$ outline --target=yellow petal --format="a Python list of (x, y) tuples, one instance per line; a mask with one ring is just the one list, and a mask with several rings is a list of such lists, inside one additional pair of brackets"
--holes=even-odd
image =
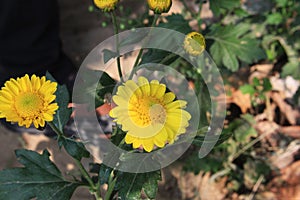
[(150, 139), (143, 139), (142, 141), (142, 145), (145, 151), (150, 152), (153, 150), (154, 144), (152, 140), (153, 139), (148, 138)]

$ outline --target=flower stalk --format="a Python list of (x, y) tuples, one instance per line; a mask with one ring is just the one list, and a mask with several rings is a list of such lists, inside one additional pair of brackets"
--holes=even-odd
[(117, 59), (117, 63), (118, 73), (121, 81), (122, 83), (122, 72), (120, 59), (119, 52), (120, 54), (119, 49), (119, 37), (118, 32), (119, 34), (118, 26), (116, 18), (116, 15), (114, 11), (112, 12), (111, 13), (112, 21), (114, 29), (115, 38), (116, 42), (116, 47)]

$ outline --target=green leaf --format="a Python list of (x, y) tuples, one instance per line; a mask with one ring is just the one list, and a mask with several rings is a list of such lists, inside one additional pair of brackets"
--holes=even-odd
[[(99, 70), (86, 70), (85, 69), (84, 74), (80, 74), (80, 78), (82, 79), (82, 84), (78, 85), (78, 90), (82, 91), (84, 93), (82, 94), (73, 94), (75, 99), (77, 99), (78, 103), (85, 103), (89, 100), (87, 99), (95, 98), (95, 106), (97, 107), (103, 105), (106, 97), (105, 95), (107, 94), (111, 94), (112, 93), (116, 83), (116, 81), (110, 77), (107, 73)], [(97, 82), (93, 80), (98, 79), (96, 78), (100, 77), (100, 80)], [(75, 96), (76, 95), (81, 95), (79, 96)], [(92, 109), (96, 109), (94, 108), (89, 108)], [(95, 90), (96, 87), (96, 92)]]
[(80, 160), (84, 157), (87, 158), (91, 155), (90, 154), (86, 149), (82, 142), (80, 142), (73, 140), (69, 138), (63, 137), (59, 137), (58, 139), (58, 143), (60, 147), (63, 146), (68, 153), (70, 155), (77, 160), (81, 161)]
[[(56, 127), (62, 132), (64, 127), (70, 118), (71, 112), (71, 108), (68, 108), (68, 105), (70, 101), (70, 98), (68, 90), (66, 86), (64, 85), (59, 85), (58, 83), (57, 89), (55, 93), (56, 97), (55, 101), (58, 104), (59, 108), (54, 116), (53, 122)], [(52, 81), (57, 82), (52, 75), (48, 72), (46, 74), (46, 78)]]
[(238, 89), (244, 94), (250, 94), (251, 96), (255, 94), (256, 90), (255, 89), (252, 85), (248, 84), (246, 84), (242, 86)]
[(233, 25), (228, 25), (224, 27), (220, 25), (215, 25), (211, 26), (210, 31), (207, 35), (206, 39), (214, 41), (209, 49), (212, 56), (217, 65), (223, 65), (232, 71), (238, 70), (239, 66), (238, 59), (247, 63), (251, 63), (265, 57), (265, 54), (262, 49), (259, 48), (259, 42), (255, 39), (249, 37), (244, 35), (251, 30), (249, 24), (240, 24), (235, 26)]
[(185, 160), (183, 168), (186, 171), (192, 171), (196, 174), (197, 174), (201, 171), (214, 173), (221, 169), (223, 167), (221, 157), (213, 157), (213, 155), (212, 154), (204, 158), (201, 159), (197, 156), (199, 156), (197, 152), (194, 152)]
[[(200, 133), (199, 134), (197, 133), (196, 137), (194, 139), (192, 144), (196, 145), (197, 146), (202, 146), (204, 142), (205, 143), (215, 143), (215, 140), (209, 141), (211, 140), (205, 140), (205, 136), (203, 132), (203, 129), (199, 129)], [(223, 131), (221, 135), (218, 137), (218, 141), (216, 142), (215, 146), (217, 146), (221, 144), (227, 140), (232, 136), (232, 132)]]
[(283, 66), (281, 75), (284, 77), (288, 76), (289, 75), (295, 78), (296, 79), (300, 80), (300, 66), (299, 62), (289, 62)]
[(270, 78), (264, 78), (263, 81), (263, 92), (267, 92), (272, 90), (272, 85), (269, 79)]
[(7, 169), (0, 172), (0, 199), (11, 200), (26, 200), (35, 198), (39, 200), (63, 200), (70, 199), (74, 191), (81, 184), (67, 181), (63, 178), (61, 173), (55, 165), (55, 164), (51, 162), (49, 158), (50, 154), (47, 150), (44, 150), (43, 154), (41, 155), (33, 151), (22, 149), (24, 150), (16, 150), (16, 155), (20, 163), (21, 163), (26, 167), (20, 168)]
[(108, 183), (109, 178), (111, 173), (113, 169), (103, 164), (101, 164), (99, 174), (99, 180), (101, 185), (107, 183)]
[(131, 34), (129, 35), (130, 36), (124, 39), (120, 42), (120, 46), (125, 46), (134, 44), (138, 43), (143, 40), (147, 36), (149, 32), (143, 30), (135, 29), (130, 31), (135, 32), (134, 35), (138, 36), (136, 37), (131, 37)]
[(210, 8), (215, 16), (219, 16), (220, 15), (222, 11), (227, 10), (232, 10), (232, 9), (240, 6), (240, 0), (212, 0), (208, 1), (210, 2)]
[(278, 25), (282, 23), (283, 19), (282, 15), (279, 13), (273, 13), (268, 15), (267, 16), (266, 23), (272, 25)]
[[(185, 20), (183, 16), (180, 14), (173, 14), (171, 15), (166, 17), (167, 22), (165, 23), (160, 23), (158, 26), (158, 27), (170, 29), (181, 32), (182, 33), (186, 34), (192, 31), (191, 27), (189, 25), (189, 21)], [(168, 37), (169, 37), (169, 35), (165, 36)]]
[(158, 183), (161, 179), (161, 172), (159, 171), (153, 171), (155, 172), (141, 173), (128, 173), (120, 172), (118, 173), (118, 177), (116, 185), (116, 189), (118, 190), (119, 197), (121, 200), (134, 199), (141, 199), (141, 191), (144, 190), (144, 191), (149, 198), (154, 199), (156, 195), (158, 187)]
[(237, 142), (245, 143), (249, 142), (251, 137), (257, 137), (257, 133), (253, 126), (256, 123), (254, 118), (253, 116), (249, 114), (244, 114), (246, 115), (242, 115), (240, 119), (237, 119), (233, 121), (230, 125), (233, 124), (234, 128), (233, 127), (234, 136)]
[(116, 57), (119, 55), (117, 53), (107, 49), (105, 49), (103, 50), (104, 58), (104, 63), (106, 63), (111, 59)]

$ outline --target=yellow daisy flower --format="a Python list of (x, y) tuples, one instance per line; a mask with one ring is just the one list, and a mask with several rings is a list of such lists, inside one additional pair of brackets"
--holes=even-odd
[(166, 92), (166, 85), (160, 83), (156, 80), (152, 80), (150, 83), (146, 78), (141, 76), (136, 84), (133, 80), (128, 80), (122, 85), (118, 87), (116, 95), (113, 96), (113, 100), (116, 105), (110, 112), (110, 116), (114, 118), (116, 123), (122, 126), (122, 130), (127, 132), (125, 139), (126, 144), (132, 144), (134, 148), (142, 147), (145, 151), (150, 152), (156, 147), (164, 147), (166, 143), (173, 143), (177, 136), (186, 132), (186, 128), (190, 125), (188, 122), (192, 116), (186, 111), (182, 109), (186, 107), (187, 102), (182, 100), (175, 100), (175, 94), (172, 92)]
[(166, 12), (168, 12), (171, 7), (172, 3), (172, 0), (147, 0), (148, 4), (150, 9), (154, 11), (154, 13), (159, 14)]
[(104, 12), (108, 12), (112, 11), (116, 8), (116, 4), (117, 4), (119, 0), (94, 0), (94, 4), (99, 8), (103, 10)]
[(4, 84), (0, 91), (0, 118), (6, 118), (6, 121), (13, 122), (18, 122), (19, 126), (25, 126), (27, 128), (33, 123), (36, 128), (45, 126), (45, 121), (53, 121), (53, 116), (58, 108), (57, 103), (52, 103), (56, 97), (54, 94), (57, 88), (57, 83), (46, 80), (45, 75), (41, 78), (35, 75), (31, 75), (31, 80), (27, 74), (24, 77), (13, 79), (12, 78)]
[(187, 35), (186, 36), (184, 42), (184, 48), (186, 51), (188, 53), (194, 56), (200, 55), (205, 49), (206, 45), (204, 36), (201, 34), (197, 32), (192, 32)]

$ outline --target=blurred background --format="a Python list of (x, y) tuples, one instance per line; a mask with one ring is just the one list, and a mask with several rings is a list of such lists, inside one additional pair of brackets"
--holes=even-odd
[[(187, 24), (189, 28), (202, 32), (207, 39), (207, 50), (220, 68), (226, 87), (227, 99), (227, 114), (224, 134), (232, 134), (231, 138), (226, 141), (203, 159), (198, 158), (199, 147), (193, 146), (176, 162), (163, 170), (163, 179), (159, 184), (159, 191), (157, 199), (165, 200), (169, 199), (176, 200), (208, 199), (212, 200), (233, 199), (273, 199), (300, 199), (300, 67), (299, 63), (300, 37), (300, 9), (299, 2), (295, 0), (240, 0), (206, 1), (196, 0), (186, 1), (174, 0), (171, 10), (164, 17), (161, 21), (165, 28), (183, 27)], [(84, 59), (94, 47), (113, 34), (110, 16), (96, 9), (91, 1), (83, 0), (59, 0), (60, 18), (60, 34), (64, 51), (78, 69)], [(76, 173), (75, 166), (64, 150), (59, 150), (56, 141), (42, 134), (33, 134), (27, 133), (17, 134), (0, 126), (0, 169), (19, 166), (14, 154), (14, 149), (25, 148), (40, 152), (47, 147), (51, 154), (51, 158), (64, 173)], [(117, 11), (122, 17), (118, 18), (120, 31), (143, 26), (148, 26), (153, 14), (148, 12), (146, 1), (126, 0), (119, 5)], [(88, 192), (79, 187), (71, 199), (94, 199)], [(235, 45), (245, 41), (249, 43), (247, 50), (231, 47), (229, 43)], [(224, 59), (226, 50), (234, 58)], [(181, 69), (181, 72), (191, 76), (192, 71)], [(220, 51), (214, 51), (213, 45), (219, 45)], [(91, 160), (87, 159), (84, 161), (86, 168)], [(209, 119), (209, 112), (206, 117)]]

